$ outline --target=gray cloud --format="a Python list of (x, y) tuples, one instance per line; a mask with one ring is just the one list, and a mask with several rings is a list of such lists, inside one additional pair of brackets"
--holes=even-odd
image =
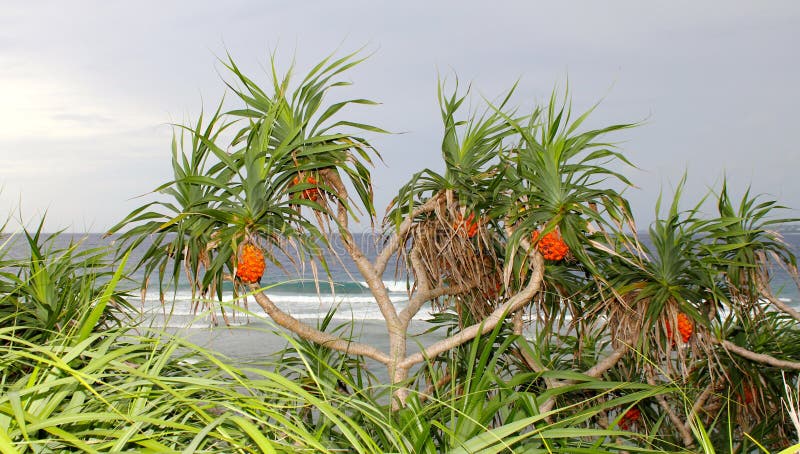
[[(584, 109), (604, 99), (591, 120), (592, 125), (647, 120), (642, 126), (614, 138), (640, 169), (627, 171), (639, 189), (627, 192), (642, 224), (648, 224), (658, 192), (689, 172), (688, 198), (695, 201), (726, 174), (737, 190), (751, 183), (754, 191), (774, 194), (789, 206), (800, 207), (800, 180), (795, 176), (800, 154), (792, 139), (800, 93), (800, 67), (793, 44), (800, 41), (800, 4), (789, 1), (764, 3), (755, 1), (713, 2), (494, 2), (398, 2), (387, 4), (359, 1), (303, 3), (234, 1), (228, 2), (146, 2), (131, 4), (108, 2), (10, 4), (0, 18), (0, 80), (53, 80), (62, 82), (66, 104), (55, 96), (39, 109), (48, 119), (90, 127), (91, 137), (45, 140), (48, 130), (0, 144), (0, 157), (18, 169), (59, 176), (48, 184), (27, 184), (4, 175), (3, 207), (12, 206), (20, 192), (27, 205), (66, 207), (49, 211), (53, 226), (92, 224), (99, 230), (118, 221), (128, 198), (149, 190), (168, 174), (169, 132), (161, 124), (194, 117), (204, 102), (211, 109), (224, 92), (221, 66), (215, 59), (229, 50), (246, 71), (262, 81), (269, 52), (276, 49), (283, 69), (296, 56), (299, 71), (339, 47), (343, 53), (365, 45), (374, 55), (348, 76), (356, 83), (349, 93), (384, 102), (379, 108), (351, 110), (350, 115), (405, 134), (373, 138), (388, 164), (375, 169), (377, 207), (384, 207), (405, 178), (422, 167), (440, 168), (438, 153), (441, 127), (435, 96), (437, 72), (473, 85), (478, 93), (494, 98), (521, 77), (516, 103), (526, 107), (546, 98), (554, 86), (569, 83), (576, 109)], [(65, 171), (73, 158), (103, 166), (73, 179)], [(21, 107), (4, 104), (0, 115)]]
[(51, 118), (58, 121), (63, 121), (77, 123), (92, 126), (100, 126), (115, 122), (112, 118), (103, 115), (83, 114), (78, 114), (63, 113), (51, 115)]

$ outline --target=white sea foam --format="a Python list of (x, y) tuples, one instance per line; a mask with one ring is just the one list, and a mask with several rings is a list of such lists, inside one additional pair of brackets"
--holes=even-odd
[[(384, 320), (374, 298), (368, 294), (310, 294), (268, 293), (269, 298), (282, 310), (298, 319), (309, 320), (319, 319), (326, 316), (332, 308), (337, 307), (332, 318), (340, 321)], [(220, 303), (214, 300), (193, 300), (190, 290), (182, 290), (165, 296), (165, 300), (163, 306), (157, 295), (149, 293), (144, 301), (139, 307), (145, 320), (159, 326), (178, 328), (189, 327), (200, 328), (224, 323), (220, 308)], [(232, 312), (239, 312), (235, 317), (242, 318), (248, 316), (235, 308), (246, 306), (246, 310), (261, 316), (261, 311), (252, 297), (240, 297), (235, 300), (232, 293), (224, 294), (222, 305), (230, 318)], [(390, 293), (390, 298), (399, 312), (407, 305), (408, 296), (404, 293)], [(431, 317), (428, 310), (424, 309), (415, 315), (414, 320), (425, 320)], [(215, 313), (215, 318), (210, 315), (211, 307)]]
[[(366, 304), (375, 302), (375, 298), (368, 294), (350, 294), (346, 293), (334, 294), (301, 294), (275, 293), (267, 292), (266, 294), (276, 305), (287, 304), (320, 304), (332, 306), (338, 304)], [(192, 302), (192, 295), (190, 291), (178, 291), (177, 293), (165, 295), (165, 304)], [(154, 306), (162, 307), (159, 297), (152, 293), (148, 293), (144, 303), (145, 307)], [(390, 298), (393, 303), (407, 301), (408, 297), (405, 293), (402, 294), (390, 293)], [(235, 301), (232, 293), (223, 294), (223, 302), (231, 303)], [(195, 301), (201, 303), (205, 301), (216, 303), (216, 300), (202, 300), (195, 298)], [(246, 299), (252, 300), (253, 296), (249, 297), (239, 296), (239, 301)]]
[[(399, 280), (392, 281), (383, 281), (384, 284), (389, 292), (398, 293), (407, 293), (408, 289), (413, 285), (413, 281)], [(368, 290), (368, 285), (364, 280), (358, 283)]]
[[(311, 294), (271, 293), (266, 293), (280, 309), (300, 320), (315, 320), (325, 317), (333, 307), (337, 308), (331, 318), (340, 321), (384, 320), (373, 296), (366, 294)], [(185, 290), (169, 295), (163, 306), (156, 295), (149, 294), (141, 308), (145, 321), (149, 321), (159, 326), (182, 328), (188, 327), (201, 328), (224, 323), (219, 303), (215, 301), (193, 301), (191, 291)], [(247, 323), (247, 314), (235, 309), (246, 305), (246, 310), (258, 316), (263, 315), (252, 296), (235, 300), (232, 294), (225, 294), (222, 305), (230, 318), (232, 313), (236, 312), (234, 324)], [(399, 312), (407, 305), (408, 297), (404, 291), (390, 293), (390, 298)], [(414, 320), (426, 320), (432, 317), (428, 307), (415, 314)], [(392, 281), (393, 288), (397, 289), (406, 285), (404, 281)], [(727, 307), (723, 307), (720, 314), (725, 317), (731, 312)], [(781, 297), (781, 301), (792, 303), (792, 299)], [(215, 312), (214, 318), (210, 313), (212, 307)], [(571, 317), (567, 315), (566, 320), (571, 322)]]

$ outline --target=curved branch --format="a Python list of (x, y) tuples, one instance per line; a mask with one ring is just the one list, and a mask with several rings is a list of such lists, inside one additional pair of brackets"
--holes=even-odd
[(762, 296), (766, 298), (769, 302), (780, 310), (789, 315), (798, 321), (800, 321), (800, 312), (795, 310), (775, 296), (769, 287), (760, 275), (755, 278), (757, 287)]
[(431, 358), (467, 342), (490, 331), (507, 316), (516, 311), (529, 302), (534, 295), (540, 290), (544, 271), (544, 261), (541, 253), (533, 252), (533, 268), (531, 278), (524, 289), (510, 298), (507, 302), (497, 308), (481, 322), (472, 325), (452, 336), (432, 344), (423, 351), (406, 357), (398, 366), (406, 368), (422, 362), (427, 358)]
[(400, 312), (399, 317), (400, 321), (403, 326), (407, 326), (410, 321), (419, 311), (424, 303), (433, 299), (446, 295), (452, 295), (469, 291), (470, 287), (463, 286), (443, 287), (430, 288), (430, 283), (424, 271), (424, 267), (423, 260), (416, 247), (412, 247), (410, 254), (411, 265), (416, 277), (416, 291), (410, 299), (406, 308)]
[(434, 211), (440, 200), (441, 196), (437, 194), (416, 209), (407, 217), (403, 220), (399, 227), (391, 236), (387, 245), (379, 253), (375, 261), (375, 267), (376, 273), (382, 275), (385, 270), (388, 263), (393, 254), (401, 247), (401, 239), (405, 238), (407, 234), (414, 224), (414, 220), (419, 216), (426, 213)]
[(443, 287), (440, 286), (429, 290), (416, 292), (413, 297), (409, 300), (407, 307), (400, 312), (399, 316), (401, 323), (407, 324), (419, 311), (424, 304), (424, 303), (443, 296), (460, 294), (470, 290), (472, 287), (465, 286)]
[(414, 275), (415, 282), (415, 286), (418, 292), (424, 292), (430, 290), (431, 286), (430, 280), (425, 271), (425, 266), (424, 261), (420, 254), (417, 243), (412, 246), (409, 256), (410, 256), (411, 267)]
[(583, 374), (594, 378), (598, 378), (610, 369), (615, 366), (620, 359), (630, 350), (628, 345), (623, 344), (601, 361), (597, 363)]
[(446, 374), (435, 383), (431, 383), (424, 391), (418, 394), (419, 403), (423, 403), (430, 399), (437, 390), (452, 380), (451, 372), (447, 372)]
[(750, 360), (782, 369), (787, 369), (800, 370), (800, 362), (796, 362), (778, 359), (769, 355), (757, 353), (726, 340), (721, 340), (713, 339), (714, 342), (722, 346), (726, 351), (735, 353), (738, 355)]
[(316, 343), (323, 346), (349, 354), (360, 355), (371, 358), (383, 364), (388, 364), (390, 360), (389, 356), (372, 346), (357, 342), (349, 341), (314, 328), (284, 312), (275, 305), (268, 296), (264, 294), (257, 284), (250, 284), (249, 289), (253, 290), (256, 301), (259, 305), (277, 324), (294, 333), (302, 338)]
[[(583, 374), (593, 378), (598, 378), (617, 364), (622, 357), (629, 351), (629, 345), (621, 345), (605, 358), (597, 363), (591, 368)], [(539, 407), (539, 411), (543, 413), (548, 412), (552, 409), (555, 404), (555, 396), (552, 396)], [(578, 382), (574, 380), (562, 380), (564, 381), (552, 382), (552, 386), (548, 385), (548, 389), (554, 389), (558, 387), (565, 386), (576, 383)]]
[[(695, 418), (695, 417), (703, 407), (707, 401), (711, 396), (714, 390), (713, 384), (709, 384), (703, 391), (697, 399), (692, 407), (691, 411), (687, 420), (687, 424)], [(687, 425), (687, 431), (691, 427)]]
[[(535, 358), (523, 347), (518, 347), (517, 350), (521, 358), (528, 366), (533, 371), (540, 374), (550, 370), (543, 365)], [(513, 333), (520, 338), (517, 342), (523, 342), (528, 345), (527, 339), (523, 335), (523, 310), (519, 310), (514, 313), (512, 318), (513, 328)], [(547, 385), (548, 389), (554, 388), (560, 385), (559, 381), (551, 378), (544, 378)]]
[[(691, 433), (687, 428), (689, 426), (688, 421), (685, 423), (676, 415), (673, 409), (662, 394), (656, 394), (655, 398), (659, 404), (664, 410), (680, 434), (683, 440), (683, 443), (686, 448), (690, 448), (694, 446), (695, 442), (694, 438)], [(654, 387), (658, 386), (655, 380), (653, 371), (649, 369), (646, 374), (647, 378), (647, 383)]]
[(349, 222), (347, 209), (344, 203), (348, 198), (347, 190), (337, 172), (333, 169), (328, 168), (320, 170), (320, 175), (337, 192), (337, 223), (345, 248), (367, 283), (390, 330), (394, 329), (399, 322), (396, 310), (392, 302), (382, 278), (382, 273), (378, 273), (376, 269), (363, 253), (356, 243), (349, 229)]

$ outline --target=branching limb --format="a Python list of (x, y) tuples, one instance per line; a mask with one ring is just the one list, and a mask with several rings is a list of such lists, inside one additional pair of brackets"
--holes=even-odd
[(349, 230), (349, 222), (347, 210), (344, 201), (348, 200), (347, 190), (336, 171), (332, 169), (322, 169), (319, 174), (337, 192), (337, 221), (345, 248), (364, 278), (374, 297), (390, 331), (397, 329), (399, 323), (396, 310), (392, 302), (382, 278), (382, 273), (378, 273), (376, 269), (363, 253), (357, 244)]
[[(687, 429), (688, 423), (681, 420), (662, 394), (657, 394), (655, 398), (659, 404), (666, 413), (680, 434), (684, 445), (686, 448), (690, 448), (694, 446), (695, 442), (690, 430)], [(646, 374), (648, 384), (655, 387), (658, 386), (651, 368), (649, 368)]]
[(759, 293), (769, 301), (769, 302), (780, 310), (789, 315), (798, 321), (800, 321), (800, 312), (795, 310), (775, 296), (769, 286), (764, 280), (762, 276), (758, 276), (755, 280)]
[(250, 289), (254, 291), (255, 300), (264, 311), (279, 325), (304, 339), (308, 340), (323, 346), (349, 354), (366, 356), (387, 365), (390, 361), (389, 356), (372, 346), (357, 342), (349, 341), (319, 330), (299, 320), (284, 312), (275, 305), (268, 296), (262, 292), (257, 284), (251, 284)]
[(375, 261), (375, 269), (377, 274), (382, 275), (385, 271), (388, 262), (401, 246), (403, 240), (413, 226), (416, 218), (420, 215), (434, 211), (437, 206), (440, 202), (441, 195), (436, 195), (422, 205), (413, 210), (411, 214), (403, 220), (399, 227), (391, 236), (388, 243), (380, 252)]
[(796, 362), (778, 359), (769, 355), (757, 353), (726, 340), (719, 341), (715, 339), (712, 341), (722, 346), (726, 351), (731, 352), (750, 360), (782, 369), (787, 369), (800, 370), (800, 362)]
[(544, 266), (543, 257), (538, 252), (534, 252), (532, 256), (533, 261), (532, 274), (525, 288), (496, 309), (481, 322), (470, 326), (450, 337), (437, 342), (424, 349), (424, 351), (408, 356), (400, 363), (400, 367), (407, 368), (422, 362), (427, 358), (433, 358), (442, 353), (468, 342), (477, 336), (482, 335), (490, 331), (510, 313), (517, 311), (530, 301), (533, 296), (540, 290), (543, 278)]

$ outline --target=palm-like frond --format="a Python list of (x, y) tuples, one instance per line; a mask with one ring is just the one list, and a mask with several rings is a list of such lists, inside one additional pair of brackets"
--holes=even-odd
[(83, 239), (71, 241), (64, 247), (57, 246), (59, 233), (47, 235), (42, 232), (43, 221), (33, 233), (26, 230), (22, 233), (29, 252), (27, 256), (4, 263), (0, 276), (2, 292), (0, 299), (0, 325), (11, 329), (15, 336), (28, 342), (45, 343), (56, 337), (78, 339), (83, 324), (93, 310), (87, 303), (102, 304), (102, 308), (95, 310), (91, 318), (93, 326), (108, 327), (132, 324), (132, 306), (127, 302), (128, 292), (116, 288), (108, 291), (102, 283), (112, 278), (111, 259), (108, 249), (101, 247), (88, 248), (82, 245)]
[(449, 190), (456, 201), (470, 211), (488, 212), (493, 202), (493, 190), (496, 190), (496, 169), (503, 147), (503, 141), (514, 133), (507, 119), (515, 112), (504, 112), (516, 86), (509, 90), (496, 107), (487, 107), (483, 114), (469, 113), (464, 121), (457, 118), (470, 91), (460, 95), (457, 82), (453, 92), (447, 95), (445, 82), (440, 79), (438, 87), (438, 97), (444, 130), (441, 148), (441, 155), (445, 167), (443, 175), (430, 169), (425, 169), (413, 175), (409, 182), (401, 188), (392, 203), (385, 219), (386, 223), (396, 227), (402, 219), (413, 211), (413, 207), (423, 203), (432, 197)]
[[(333, 61), (327, 58), (314, 67), (296, 89), (291, 87), (291, 70), (283, 77), (272, 67), (271, 93), (261, 88), (242, 72), (230, 56), (225, 63), (237, 82), (228, 84), (245, 107), (222, 113), (220, 106), (205, 126), (202, 115), (195, 127), (181, 127), (180, 150), (177, 141), (173, 141), (173, 180), (156, 189), (173, 200), (150, 203), (137, 209), (108, 232), (112, 233), (128, 228), (121, 236), (133, 248), (150, 236), (152, 241), (140, 264), (148, 276), (157, 270), (163, 294), (163, 282), (177, 283), (183, 271), (187, 274), (195, 292), (204, 297), (223, 298), (223, 281), (232, 279), (237, 265), (236, 256), (243, 243), (257, 243), (263, 247), (267, 260), (279, 267), (287, 266), (277, 259), (274, 250), (280, 250), (290, 257), (313, 257), (326, 267), (322, 250), (326, 245), (325, 224), (338, 218), (328, 202), (342, 203), (353, 217), (363, 209), (371, 219), (374, 215), (370, 174), (371, 156), (375, 151), (366, 140), (346, 131), (384, 132), (370, 125), (335, 120), (335, 115), (347, 105), (375, 104), (363, 99), (346, 100), (324, 107), (324, 98), (330, 89), (347, 84), (335, 79), (343, 72), (360, 62), (352, 54)], [(346, 177), (359, 196), (354, 200), (343, 200), (327, 178), (331, 175)], [(318, 200), (303, 198), (302, 193), (313, 190), (324, 196)], [(224, 143), (225, 133), (233, 126), (238, 127), (229, 143)], [(184, 149), (184, 133), (191, 138), (191, 148)], [(310, 215), (304, 214), (303, 207), (309, 208)]]
[(543, 234), (557, 228), (575, 258), (592, 271), (596, 271), (590, 256), (584, 251), (588, 246), (587, 235), (590, 223), (600, 227), (609, 225), (615, 230), (632, 225), (631, 211), (626, 199), (613, 186), (629, 187), (631, 183), (624, 175), (611, 169), (615, 162), (628, 166), (630, 162), (609, 143), (600, 139), (605, 135), (635, 126), (631, 124), (620, 124), (598, 129), (580, 132), (581, 126), (594, 107), (571, 122), (571, 106), (559, 102), (554, 91), (545, 110), (539, 107), (527, 118), (527, 122), (510, 121), (521, 140), (511, 151), (503, 156), (507, 185), (505, 202), (499, 209), (505, 210), (511, 222), (517, 223), (516, 233), (509, 239), (506, 255), (513, 255), (522, 237), (529, 237), (534, 230), (541, 229)]
[[(712, 356), (708, 329), (715, 316), (721, 296), (715, 289), (714, 270), (700, 255), (707, 241), (702, 234), (705, 222), (698, 217), (699, 205), (683, 212), (679, 207), (685, 179), (679, 183), (666, 214), (660, 213), (661, 199), (656, 203), (656, 219), (647, 231), (650, 244), (642, 243), (639, 251), (623, 251), (607, 263), (604, 269), (613, 295), (605, 301), (611, 322), (613, 336), (636, 347), (641, 359), (661, 364), (663, 360), (671, 358), (673, 351), (678, 350), (678, 362), (683, 375), (688, 371), (687, 348), (697, 355)], [(684, 344), (678, 329), (678, 314), (691, 320), (693, 334), (689, 344)], [(668, 361), (665, 369), (671, 374), (673, 370)]]
[(706, 226), (704, 232), (710, 239), (705, 256), (723, 273), (724, 284), (730, 294), (731, 302), (743, 305), (745, 310), (752, 306), (762, 296), (758, 284), (768, 288), (772, 265), (776, 265), (796, 269), (796, 259), (789, 247), (772, 227), (795, 221), (795, 219), (773, 217), (777, 210), (786, 209), (772, 200), (759, 201), (759, 197), (751, 196), (748, 188), (736, 208), (728, 193), (727, 181), (724, 181), (718, 197), (718, 209), (719, 217), (713, 219)]

